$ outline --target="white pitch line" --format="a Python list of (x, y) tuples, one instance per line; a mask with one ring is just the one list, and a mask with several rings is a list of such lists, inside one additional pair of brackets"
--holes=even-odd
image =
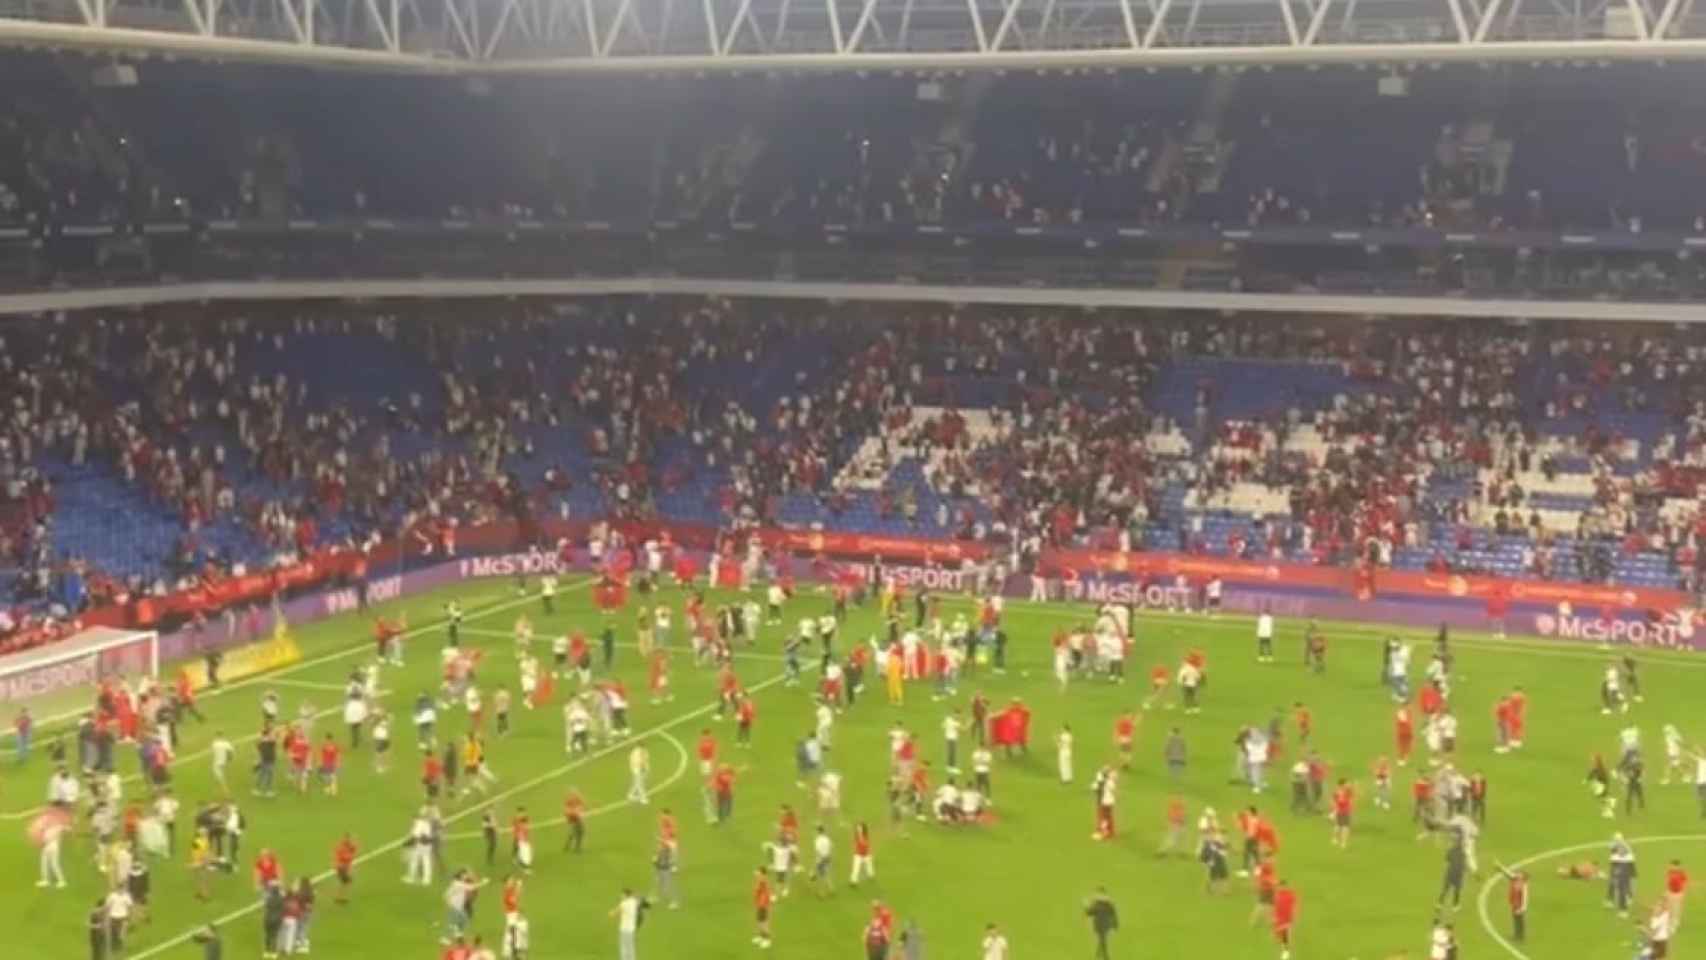
[[(1530, 960), (1527, 954), (1501, 934), (1492, 922), (1488, 907), (1488, 899), (1501, 876), (1491, 874), (1482, 887), (1477, 900), (1477, 910), (1483, 928), (1494, 941), (1519, 960)], [(1557, 848), (1532, 855), (1509, 865), (1511, 869), (1521, 869), (1538, 862), (1588, 850), (1604, 850), (1608, 845), (1607, 841), (1601, 840)], [(1706, 834), (1689, 834), (1625, 838), (1626, 842), (1632, 845), (1656, 843), (1706, 842)]]
[[(372, 647), (365, 641), (343, 650), (337, 651), (233, 683), (208, 692), (204, 699), (256, 685), (292, 685), (278, 679), (316, 666), (372, 651)], [(532, 596), (524, 596), (469, 611), (464, 617), (468, 620), (480, 619), (538, 599)], [(0, 813), (0, 822), (22, 820), (35, 816), (44, 810), (46, 806), (38, 806), (22, 811)], [(443, 627), (444, 621), (440, 620), (405, 631), (401, 636), (407, 640)], [(176, 757), (173, 765), (179, 765), (210, 755), (210, 747)], [(313, 713), (314, 720), (341, 714), (340, 706)], [(232, 740), (234, 746), (245, 745), (259, 739), (258, 734), (251, 734)], [(579, 589), (595, 582), (589, 579), (562, 588), (568, 590)], [(140, 775), (130, 775), (122, 779), (127, 782), (140, 781)]]
[[(612, 754), (639, 741), (696, 719), (714, 710), (717, 705), (713, 703), (695, 709), (657, 726), (610, 744), (586, 756), (495, 794), (486, 802), (495, 803), (557, 779), (567, 773)], [(146, 960), (188, 942), (203, 925), (199, 924), (187, 932), (176, 936), (143, 950), (129, 954), (129, 960)], [(376, 848), (356, 859), (358, 865), (399, 850), (405, 844), (402, 838)], [(255, 902), (211, 921), (221, 926), (260, 910), (261, 903)], [(446, 824), (454, 823), (480, 811), (483, 803), (452, 814), (443, 819)], [(749, 687), (749, 693), (756, 693), (785, 681), (785, 675), (779, 675)], [(330, 870), (313, 877), (314, 884), (323, 883), (334, 875)]]
[[(690, 763), (688, 750), (675, 736), (660, 729), (654, 735), (666, 740), (674, 747), (678, 757), (676, 769), (661, 782), (648, 785), (648, 797), (660, 794), (681, 780), (686, 773)], [(587, 816), (597, 815), (635, 806), (632, 802), (625, 799), (599, 806), (588, 811)], [(479, 830), (445, 834), (445, 840), (458, 840), (481, 839), (484, 833)], [(560, 818), (553, 818), (534, 826), (535, 833), (565, 825), (565, 821)], [(475, 807), (482, 808), (491, 804), (483, 799)]]
[(273, 679), (268, 686), (275, 686), (320, 691), (328, 691), (343, 692), (347, 690), (348, 685), (285, 679)]

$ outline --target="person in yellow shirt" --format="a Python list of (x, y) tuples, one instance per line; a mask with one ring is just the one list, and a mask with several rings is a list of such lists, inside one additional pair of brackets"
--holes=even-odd
[(651, 613), (643, 606), (638, 613), (636, 631), (636, 645), (641, 658), (649, 658), (654, 645), (652, 620)]
[(195, 885), (195, 895), (198, 900), (205, 901), (209, 899), (208, 878), (213, 866), (212, 845), (208, 831), (204, 828), (199, 828), (190, 846), (189, 859)]
[(462, 749), (463, 773), (463, 795), (476, 789), (483, 794), (488, 792), (491, 784), (495, 783), (497, 778), (485, 764), (484, 743), (475, 733), (468, 733)]
[(891, 705), (900, 706), (904, 704), (904, 658), (895, 650), (890, 650), (885, 659), (885, 674), (887, 686), (888, 701)]

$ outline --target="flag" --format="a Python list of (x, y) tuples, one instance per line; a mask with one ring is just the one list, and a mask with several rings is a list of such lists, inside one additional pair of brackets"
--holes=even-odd
[(38, 846), (44, 845), (46, 841), (46, 835), (50, 827), (57, 826), (69, 829), (72, 823), (72, 816), (67, 812), (57, 808), (50, 808), (37, 815), (28, 826), (27, 833), (32, 843)]

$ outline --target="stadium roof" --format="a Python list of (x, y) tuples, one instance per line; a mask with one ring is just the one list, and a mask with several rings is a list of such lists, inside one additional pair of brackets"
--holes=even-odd
[(1692, 0), (1262, 0), (582, 0), (6, 0), (0, 8), (0, 44), (226, 60), (247, 60), (451, 75), (611, 72), (896, 71), (945, 72), (1012, 69), (1189, 68), (1324, 64), (1424, 65), (1454, 62), (1580, 63), (1706, 59), (1706, 16), (1694, 18)]

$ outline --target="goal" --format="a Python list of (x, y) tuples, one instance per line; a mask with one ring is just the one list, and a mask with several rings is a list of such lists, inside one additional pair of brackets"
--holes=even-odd
[(113, 678), (158, 677), (159, 667), (159, 637), (155, 631), (137, 631), (102, 627), (83, 630), (58, 642), (0, 657), (0, 708), (6, 736), (12, 734), (11, 716), (21, 708), (28, 707), (38, 726), (75, 717), (91, 707), (95, 685)]

